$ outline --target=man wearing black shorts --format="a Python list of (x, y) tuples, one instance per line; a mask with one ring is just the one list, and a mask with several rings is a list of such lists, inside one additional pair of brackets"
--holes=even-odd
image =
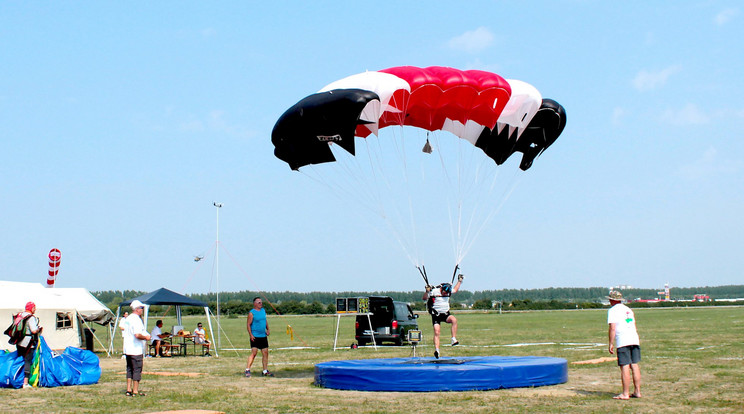
[[(621, 293), (613, 290), (608, 298), (612, 307), (608, 312), (608, 321), (609, 329), (608, 333), (609, 345), (609, 354), (617, 353), (618, 365), (621, 371), (622, 393), (612, 398), (623, 400), (641, 397), (641, 373), (639, 364), (641, 357), (640, 342), (636, 327), (634, 313), (630, 308), (622, 304), (623, 299)], [(634, 388), (634, 392), (630, 395), (630, 388), (631, 372)]]
[(247, 378), (251, 377), (251, 367), (259, 350), (262, 352), (262, 362), (263, 370), (261, 375), (271, 377), (275, 376), (268, 369), (268, 356), (269, 352), (268, 338), (270, 331), (265, 311), (260, 296), (253, 299), (253, 308), (249, 313), (247, 320), (247, 330), (250, 336), (251, 354), (248, 359), (247, 366), (244, 373)]
[(458, 291), (465, 276), (459, 274), (457, 283), (453, 286), (448, 283), (444, 283), (436, 287), (426, 286), (424, 295), (422, 299), (427, 302), (427, 308), (432, 317), (432, 321), (434, 334), (434, 345), (435, 347), (434, 356), (438, 359), (440, 355), (440, 343), (441, 323), (445, 322), (451, 324), (451, 345), (456, 347), (459, 343), (456, 337), (457, 329), (457, 319), (449, 313), (450, 307), (449, 302), (450, 296)]

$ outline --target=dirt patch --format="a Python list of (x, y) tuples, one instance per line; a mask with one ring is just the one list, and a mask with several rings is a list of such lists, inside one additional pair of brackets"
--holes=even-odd
[(173, 411), (162, 411), (147, 413), (145, 414), (223, 414), (225, 413), (220, 411), (202, 410), (177, 410)]
[(606, 362), (614, 361), (617, 359), (614, 357), (601, 357), (599, 358), (594, 359), (572, 362), (571, 364), (577, 365), (594, 364), (598, 364)]

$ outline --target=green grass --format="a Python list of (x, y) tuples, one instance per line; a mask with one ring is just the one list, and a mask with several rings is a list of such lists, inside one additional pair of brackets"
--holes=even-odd
[[(149, 396), (137, 399), (125, 397), (124, 360), (101, 353), (102, 378), (97, 385), (26, 390), (0, 389), (5, 412), (146, 412), (185, 409), (205, 409), (233, 413), (292, 412), (319, 413), (464, 412), (468, 413), (525, 412), (744, 412), (744, 307), (635, 309), (642, 342), (643, 399), (619, 402), (610, 398), (620, 391), (619, 370), (614, 362), (576, 366), (570, 363), (608, 356), (606, 310), (594, 310), (497, 313), (458, 312), (460, 348), (443, 348), (444, 355), (457, 356), (486, 355), (532, 355), (560, 357), (569, 360), (569, 382), (555, 386), (486, 391), (436, 393), (401, 393), (342, 391), (319, 388), (313, 385), (314, 363), (342, 359), (406, 357), (411, 355), (411, 347), (391, 347), (348, 349), (353, 340), (353, 317), (341, 317), (338, 351), (332, 350), (337, 318), (333, 316), (270, 316), (269, 322), (272, 329), (270, 367), (276, 374), (275, 378), (242, 378), (248, 351), (221, 350), (219, 359), (198, 357), (151, 359), (145, 360), (145, 372), (198, 373), (195, 377), (144, 374), (142, 386)], [(248, 349), (244, 318), (221, 318), (222, 326), (229, 338), (222, 337), (222, 348)], [(417, 350), (418, 355), (431, 355), (431, 326), (426, 315), (419, 319), (425, 342)], [(192, 331), (199, 317), (187, 317), (185, 328)], [(286, 333), (287, 324), (295, 331), (294, 341)], [(260, 370), (260, 356), (252, 368), (255, 375)], [(170, 318), (163, 318), (166, 328), (175, 322)], [(116, 339), (115, 350), (121, 350), (120, 338)]]

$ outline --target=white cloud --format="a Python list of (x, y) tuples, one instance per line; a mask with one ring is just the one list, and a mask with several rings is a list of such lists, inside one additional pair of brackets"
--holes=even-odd
[(188, 132), (193, 133), (203, 132), (205, 128), (202, 122), (198, 120), (192, 120), (190, 121), (183, 122), (179, 125), (179, 129), (184, 132)]
[(467, 70), (479, 70), (497, 73), (503, 68), (498, 64), (488, 64), (484, 63), (481, 59), (477, 58), (471, 61), (464, 65), (462, 69)]
[(469, 31), (451, 39), (446, 44), (452, 49), (464, 51), (470, 53), (475, 53), (483, 50), (489, 47), (493, 42), (495, 38), (491, 31), (484, 27), (480, 27), (472, 31)]
[(682, 108), (677, 110), (667, 109), (661, 116), (661, 120), (672, 125), (677, 126), (702, 125), (710, 122), (711, 116), (703, 112), (696, 104), (689, 103)]
[(726, 24), (738, 15), (739, 11), (737, 8), (728, 8), (718, 13), (714, 18), (715, 23), (720, 26)]
[(680, 65), (674, 65), (655, 72), (645, 70), (641, 70), (635, 77), (632, 82), (633, 86), (640, 91), (647, 91), (659, 88), (666, 84), (667, 81), (670, 76), (680, 71)]
[(623, 119), (627, 113), (627, 112), (624, 108), (620, 107), (616, 107), (613, 111), (612, 116), (612, 124), (618, 126), (622, 124)]
[(740, 170), (742, 166), (742, 162), (734, 162), (729, 160), (721, 159), (716, 148), (712, 147), (708, 147), (700, 158), (689, 164), (682, 166), (677, 173), (684, 178), (691, 180), (698, 180), (705, 179), (713, 175), (735, 173)]

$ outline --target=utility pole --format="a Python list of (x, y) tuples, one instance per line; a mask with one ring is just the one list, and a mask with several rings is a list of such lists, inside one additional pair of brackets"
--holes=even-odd
[(218, 330), (217, 337), (217, 350), (221, 349), (221, 335), (220, 312), (220, 307), (219, 296), (220, 292), (219, 277), (219, 254), (220, 250), (219, 233), (219, 213), (220, 209), (223, 205), (222, 203), (214, 202), (213, 201), (213, 205), (217, 208), (217, 223), (216, 246), (216, 281), (217, 303), (216, 307), (217, 317), (217, 326)]

